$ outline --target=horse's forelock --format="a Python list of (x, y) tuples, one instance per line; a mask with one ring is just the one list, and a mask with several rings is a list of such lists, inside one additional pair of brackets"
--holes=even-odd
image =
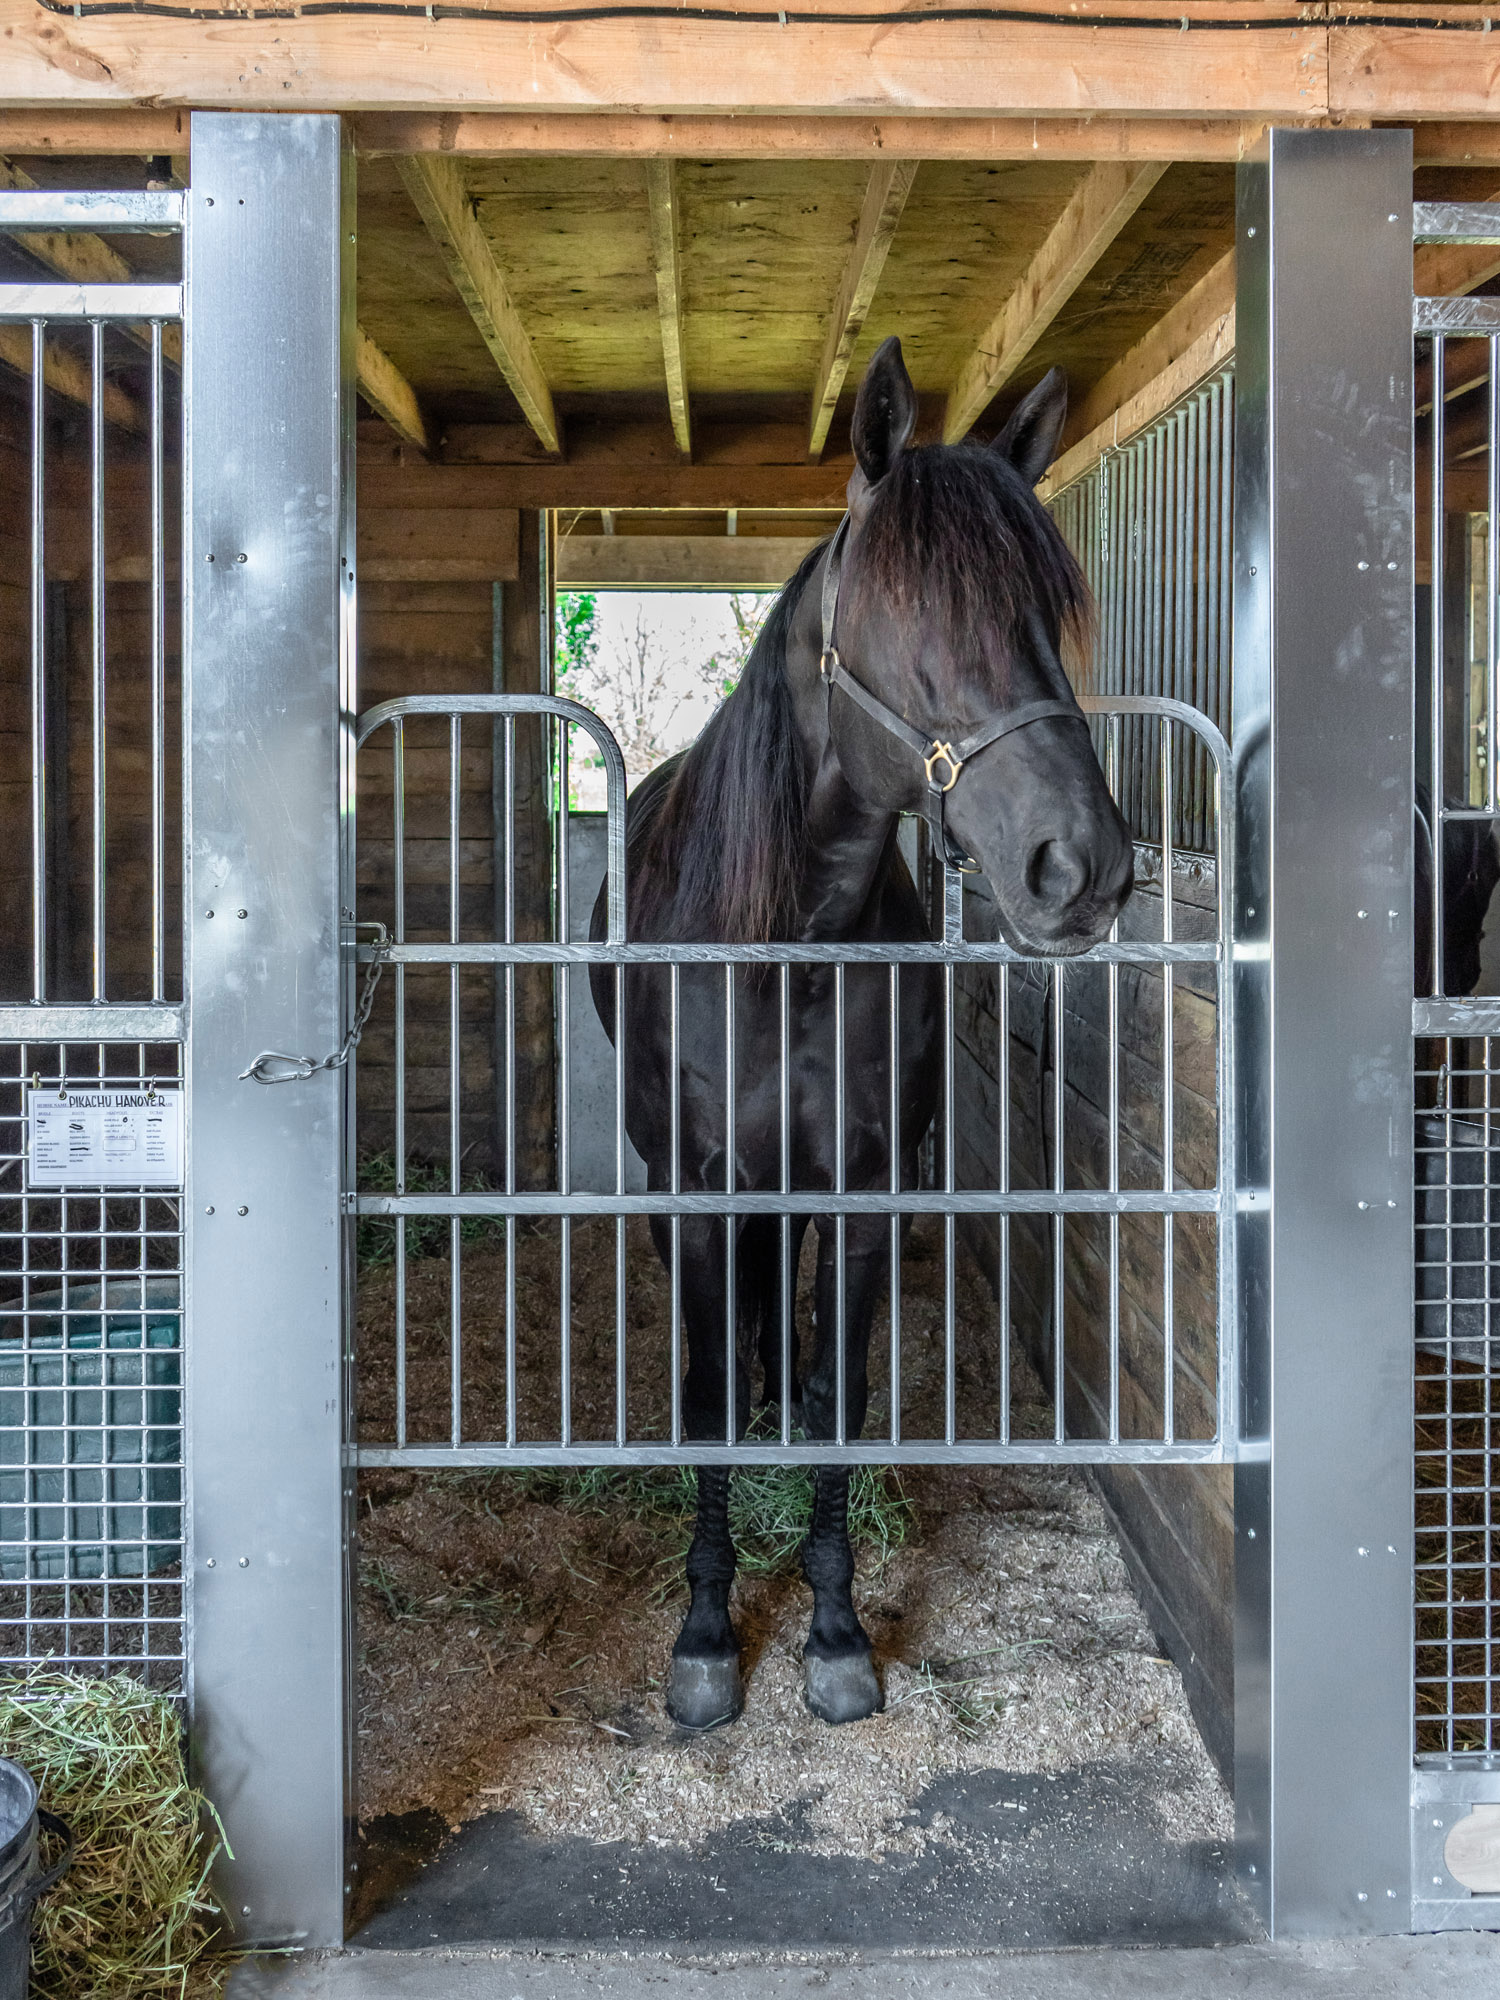
[(1070, 650), (1086, 643), (1093, 607), (1087, 583), (1059, 528), (1009, 462), (988, 448), (967, 444), (922, 446), (904, 452), (873, 493), (852, 564), (854, 587), (876, 591), (897, 613), (934, 620), (943, 637), (955, 677), (986, 671), (994, 678), (1001, 672), (1034, 611)]

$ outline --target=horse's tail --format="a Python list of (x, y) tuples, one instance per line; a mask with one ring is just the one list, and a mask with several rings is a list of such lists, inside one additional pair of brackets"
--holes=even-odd
[[(762, 1404), (782, 1403), (783, 1332), (783, 1246), (780, 1216), (755, 1216), (747, 1219), (738, 1239), (736, 1266), (738, 1325), (741, 1354), (748, 1358), (758, 1355), (763, 1371)], [(794, 1423), (799, 1422), (801, 1397), (796, 1324), (796, 1255), (806, 1229), (806, 1219), (792, 1218), (789, 1231), (791, 1269), (786, 1278), (785, 1345), (790, 1374), (790, 1393)]]

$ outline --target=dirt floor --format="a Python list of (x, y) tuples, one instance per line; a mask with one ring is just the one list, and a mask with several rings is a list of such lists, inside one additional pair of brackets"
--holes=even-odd
[[(811, 1603), (795, 1562), (807, 1492), (805, 1475), (780, 1470), (737, 1475), (746, 1557), (734, 1597), (749, 1683), (744, 1717), (707, 1737), (685, 1737), (664, 1715), (662, 1683), (686, 1599), (680, 1564), (690, 1530), (690, 1483), (681, 1473), (364, 1474), (361, 1485), (360, 1818), (434, 1812), (453, 1826), (482, 1814), (512, 1810), (535, 1835), (686, 1848), (740, 1821), (795, 1818), (797, 1850), (852, 1857), (910, 1853), (944, 1839), (943, 1814), (917, 1814), (913, 1804), (943, 1774), (1000, 1770), (1050, 1775), (1114, 1760), (1153, 1772), (1149, 1802), (1167, 1839), (1218, 1842), (1230, 1832), (1230, 1801), (1196, 1733), (1176, 1668), (1159, 1656), (1101, 1509), (1082, 1474), (1051, 1469), (919, 1470), (864, 1475), (856, 1594), (885, 1686), (884, 1714), (834, 1730), (805, 1710), (800, 1655)], [(438, 1429), (449, 1403), (450, 1283), (446, 1257), (413, 1261), (408, 1283), (408, 1384), (413, 1430)], [(918, 1418), (942, 1391), (942, 1263), (937, 1232), (904, 1258), (905, 1387)], [(594, 1273), (575, 1266), (575, 1408), (613, 1410), (613, 1256)], [(629, 1243), (632, 1408), (659, 1406), (666, 1390), (670, 1342), (639, 1337), (660, 1310), (666, 1282), (641, 1231)], [(465, 1318), (504, 1294), (503, 1250), (477, 1242), (463, 1248)], [(556, 1391), (555, 1330), (543, 1346), (525, 1331), (517, 1344), (537, 1423)], [(376, 1268), (361, 1288), (364, 1355), (390, 1341), (393, 1275)], [(481, 1336), (465, 1339), (465, 1420), (504, 1406), (504, 1377), (483, 1379)], [(1035, 1434), (1051, 1422), (1036, 1378), (1013, 1348), (1017, 1434)], [(995, 1305), (967, 1262), (958, 1269), (960, 1324), (993, 1326)], [(366, 1358), (364, 1422), (387, 1436), (393, 1397)], [(523, 1329), (546, 1327), (543, 1281), (517, 1271)], [(960, 1349), (960, 1381), (994, 1376), (979, 1343)]]

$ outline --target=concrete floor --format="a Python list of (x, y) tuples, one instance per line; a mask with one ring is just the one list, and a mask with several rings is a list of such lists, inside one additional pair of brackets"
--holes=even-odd
[(1290, 2000), (1493, 2000), (1500, 1988), (1500, 1936), (1457, 1933), (1423, 1938), (1292, 1944), (1241, 1944), (1210, 1949), (1077, 1951), (940, 1956), (786, 1953), (685, 1956), (442, 1950), (420, 1953), (379, 1950), (245, 1963), (228, 1984), (228, 2000), (812, 2000), (1015, 2000)]

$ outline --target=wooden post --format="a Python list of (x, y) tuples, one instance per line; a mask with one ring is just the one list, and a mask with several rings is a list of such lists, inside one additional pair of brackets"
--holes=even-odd
[[(506, 800), (503, 763), (497, 761), (495, 796), (496, 936), (504, 936), (506, 826), (513, 826), (515, 936), (522, 941), (547, 941), (554, 936), (553, 838), (547, 732), (540, 718), (521, 717), (516, 720), (512, 800)], [(518, 968), (515, 980), (516, 1178), (519, 1189), (537, 1191), (555, 1183), (555, 1018), (551, 968)], [(526, 511), (520, 515), (519, 581), (497, 592), (497, 689), (510, 693), (551, 692), (553, 647), (553, 518), (550, 512)], [(503, 1172), (506, 1009), (502, 974), (496, 979), (496, 1104), (502, 1124), (497, 1149)], [(503, 730), (496, 730), (496, 760), (503, 758)]]

